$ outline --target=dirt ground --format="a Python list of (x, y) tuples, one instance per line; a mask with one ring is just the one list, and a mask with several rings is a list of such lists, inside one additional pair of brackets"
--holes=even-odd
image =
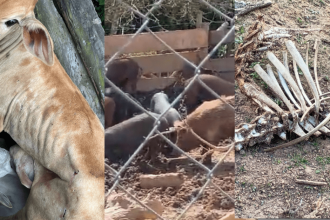
[[(163, 146), (160, 151), (155, 152), (158, 157), (152, 161), (147, 156), (148, 147), (146, 146), (133, 162), (130, 164), (122, 176), (120, 184), (137, 198), (141, 201), (147, 198), (155, 199), (161, 202), (165, 209), (161, 216), (166, 219), (176, 219), (198, 193), (207, 180), (207, 173), (202, 168), (192, 161), (186, 159), (168, 162), (165, 158), (176, 158), (171, 156), (169, 148)], [(210, 184), (205, 190), (202, 195), (191, 207), (182, 219), (187, 220), (217, 220), (234, 211), (234, 204), (216, 188)], [(163, 174), (165, 173), (178, 173), (182, 174), (184, 178), (184, 182), (181, 187), (177, 188), (167, 187), (169, 188), (160, 188), (144, 189), (140, 187), (139, 178), (141, 174)], [(231, 152), (224, 161), (214, 173), (213, 182), (233, 198), (234, 198), (234, 179), (235, 153)], [(219, 160), (225, 153), (215, 152), (212, 155), (201, 158), (206, 153), (205, 148), (201, 147), (189, 152), (190, 155), (210, 169), (212, 169)], [(139, 93), (135, 98), (140, 101), (145, 108), (149, 108), (150, 99), (156, 91), (148, 93)], [(182, 88), (171, 88), (164, 91), (169, 97), (171, 102), (182, 90)], [(106, 193), (112, 185), (113, 175), (111, 171), (106, 171)], [(119, 164), (108, 164), (117, 171), (122, 167), (123, 163)], [(225, 147), (231, 142), (222, 143)], [(124, 192), (117, 188), (116, 193)], [(185, 112), (179, 111), (183, 117)], [(151, 148), (157, 147), (155, 146), (149, 146)], [(179, 105), (175, 108), (179, 109)]]
[[(330, 218), (330, 138), (322, 135), (318, 138), (312, 137), (308, 140), (292, 146), (269, 153), (263, 152), (263, 148), (270, 147), (265, 144), (259, 144), (248, 148), (235, 155), (236, 161), (236, 175), (235, 184), (236, 200), (235, 209), (236, 217), (243, 218), (305, 218), (314, 211), (314, 215), (309, 216), (309, 218)], [(239, 43), (249, 26), (256, 21), (258, 15), (263, 15), (265, 22), (265, 31), (273, 27), (283, 27), (295, 29), (300, 28), (307, 30), (312, 29), (322, 28), (322, 31), (290, 31), (292, 41), (305, 59), (306, 54), (307, 42), (309, 42), (309, 67), (314, 79), (314, 48), (315, 39), (320, 39), (318, 58), (318, 78), (322, 93), (330, 92), (330, 84), (329, 80), (330, 74), (330, 0), (311, 1), (285, 0), (274, 0), (272, 6), (257, 10), (239, 18), (236, 23), (236, 41)], [(255, 103), (245, 97), (236, 85), (236, 110), (235, 123), (249, 122), (257, 116), (263, 113)], [(266, 52), (258, 52), (255, 57), (260, 57), (249, 63), (251, 71), (247, 73), (264, 91), (267, 95), (272, 94), (268, 87), (257, 77), (252, 67), (258, 62), (265, 70), (265, 65), (271, 62), (265, 57)], [(277, 43), (270, 50), (282, 61), (282, 51), (286, 49), (284, 39), (272, 41)], [(327, 186), (313, 186), (295, 183), (296, 179), (325, 182)], [(270, 145), (273, 147), (285, 142), (275, 136)], [(298, 137), (293, 134), (287, 134), (288, 141)], [(289, 64), (292, 68), (292, 57), (288, 54)], [(307, 96), (312, 97), (311, 92), (307, 90)], [(308, 85), (303, 81), (304, 89)], [(327, 103), (325, 111), (329, 110)]]

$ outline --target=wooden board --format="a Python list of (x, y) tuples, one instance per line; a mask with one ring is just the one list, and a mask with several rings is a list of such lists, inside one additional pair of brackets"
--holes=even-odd
[(235, 70), (235, 62), (234, 57), (228, 57), (226, 58), (211, 59), (206, 63), (205, 67), (212, 70), (217, 71), (226, 72), (230, 72)]
[[(183, 66), (184, 62), (185, 61), (178, 56), (179, 55), (173, 54), (160, 54), (158, 55), (150, 56), (132, 57), (138, 64), (143, 70), (143, 73), (155, 73), (168, 72), (172, 72), (176, 70), (181, 70)], [(198, 56), (199, 53), (203, 53), (203, 51), (198, 52), (194, 51), (192, 52), (186, 52), (178, 53), (190, 61), (195, 63), (199, 61)]]
[[(209, 45), (215, 46), (216, 45), (221, 41), (228, 32), (231, 29), (221, 29), (217, 31), (210, 31), (209, 40)], [(235, 38), (235, 33), (233, 30), (232, 34), (230, 34), (226, 40), (224, 40), (223, 44), (232, 43), (234, 42)]]
[(176, 79), (176, 78), (171, 77), (168, 77), (164, 78), (150, 78), (152, 79), (144, 78), (140, 78), (137, 84), (137, 91), (144, 92), (148, 92), (152, 91), (156, 89), (162, 89), (162, 90), (171, 85), (175, 83)]
[[(183, 30), (163, 32), (155, 32), (156, 35), (164, 41), (171, 47), (175, 50), (191, 49), (195, 48), (208, 47), (208, 35), (207, 31), (201, 28), (189, 30)], [(133, 41), (128, 45), (122, 53), (129, 53), (144, 52), (155, 51), (168, 50), (169, 48), (167, 47), (157, 39), (150, 33), (141, 33), (135, 37)], [(127, 43), (133, 35), (129, 34), (130, 35), (119, 35), (105, 36), (105, 56), (111, 56), (116, 53), (119, 49)]]

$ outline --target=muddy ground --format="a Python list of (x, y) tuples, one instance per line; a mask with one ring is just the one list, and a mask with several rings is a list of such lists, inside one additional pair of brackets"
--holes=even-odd
[[(236, 201), (236, 217), (257, 218), (291, 218), (295, 219), (304, 217), (315, 218), (330, 218), (330, 138), (323, 135), (317, 138), (312, 137), (308, 140), (292, 146), (269, 153), (263, 152), (263, 148), (268, 148), (267, 144), (259, 144), (248, 148), (241, 152), (236, 154), (236, 177), (235, 181)], [(256, 21), (258, 15), (263, 15), (265, 22), (265, 31), (272, 27), (279, 27), (310, 29), (322, 28), (322, 31), (290, 31), (292, 41), (305, 59), (307, 44), (309, 41), (309, 67), (314, 79), (314, 49), (315, 39), (320, 39), (318, 58), (318, 78), (322, 93), (330, 92), (330, 0), (315, 1), (277, 0), (269, 7), (257, 10), (239, 18), (236, 24), (236, 42), (240, 43), (241, 37), (245, 35), (248, 27)], [(249, 122), (257, 116), (263, 113), (255, 103), (245, 97), (236, 85), (236, 114), (235, 119), (236, 125), (243, 122)], [(256, 59), (249, 63), (251, 70), (247, 72), (250, 76), (263, 90), (267, 95), (272, 93), (262, 81), (257, 77), (252, 67), (258, 62), (265, 69), (265, 65), (270, 63), (265, 56), (266, 52), (257, 52)], [(282, 50), (286, 49), (283, 39), (272, 41), (277, 43), (270, 50), (282, 61)], [(327, 186), (313, 186), (295, 183), (296, 178), (305, 180), (326, 182)], [(275, 136), (270, 145), (272, 147), (285, 142)], [(288, 141), (298, 137), (293, 134), (287, 134)], [(312, 97), (311, 92), (307, 90), (307, 96)], [(292, 58), (288, 55), (291, 68)], [(308, 85), (303, 81), (304, 89)]]
[[(147, 198), (156, 199), (161, 202), (165, 209), (164, 213), (161, 216), (166, 219), (176, 219), (198, 193), (207, 180), (207, 173), (202, 168), (192, 161), (186, 160), (167, 162), (165, 158), (175, 158), (171, 153), (171, 148), (167, 147), (163, 143), (161, 149), (152, 154), (156, 159), (152, 160), (147, 156), (148, 149), (158, 147), (156, 146), (146, 146), (138, 156), (132, 162), (128, 167), (122, 176), (120, 184), (137, 198), (141, 201)], [(182, 219), (187, 220), (216, 220), (221, 218), (230, 212), (234, 212), (234, 204), (216, 188), (210, 184), (205, 190), (200, 198), (195, 202)], [(139, 177), (143, 174), (162, 174), (165, 173), (181, 173), (184, 178), (184, 184), (179, 188), (164, 188), (142, 189), (139, 183)], [(231, 152), (224, 161), (224, 163), (215, 171), (213, 181), (218, 186), (234, 199), (234, 164), (235, 166), (234, 152)], [(207, 151), (203, 148), (197, 146), (197, 148), (188, 153), (194, 158), (210, 169), (212, 169), (224, 153), (216, 152), (209, 156), (206, 156)], [(160, 91), (154, 91), (147, 93), (138, 93), (135, 97), (142, 104), (144, 108), (148, 109), (150, 105), (150, 100), (154, 93)], [(184, 89), (177, 86), (165, 90), (164, 92), (168, 95), (171, 102)], [(112, 185), (112, 180), (113, 176), (111, 171), (106, 171), (106, 193)], [(108, 164), (117, 171), (122, 167), (123, 163), (117, 164)], [(176, 107), (184, 117), (186, 112), (180, 108), (179, 102)], [(116, 190), (117, 194), (124, 191)], [(227, 146), (228, 142), (222, 144)], [(201, 155), (206, 155), (202, 159)]]

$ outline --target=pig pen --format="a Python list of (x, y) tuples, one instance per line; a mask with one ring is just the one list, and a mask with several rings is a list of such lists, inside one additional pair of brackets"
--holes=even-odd
[[(122, 175), (119, 184), (139, 200), (146, 204), (161, 215), (165, 219), (176, 219), (181, 213), (198, 193), (207, 180), (207, 173), (197, 164), (184, 156), (176, 157), (171, 154), (172, 147), (166, 145), (164, 140), (158, 139), (158, 146), (154, 145), (146, 145), (138, 155), (129, 165)], [(228, 214), (234, 212), (234, 203), (218, 189), (210, 183), (202, 195), (191, 207), (181, 219), (212, 220), (220, 219)], [(129, 213), (130, 219), (146, 219), (146, 215), (155, 220), (156, 216), (149, 212), (129, 197), (126, 192), (117, 188), (108, 196), (107, 193), (113, 185), (114, 173), (108, 169), (105, 170), (106, 215), (107, 220), (107, 213), (124, 212)], [(212, 181), (224, 191), (232, 197), (234, 197), (234, 169), (235, 165), (234, 152), (230, 152), (221, 165), (215, 170)], [(150, 104), (152, 96), (156, 93), (162, 91), (167, 94), (171, 103), (184, 89), (180, 81), (176, 81), (174, 84), (168, 87), (163, 90), (159, 89), (147, 92), (137, 92), (134, 97), (145, 109), (150, 110)], [(202, 147), (197, 147), (188, 154), (211, 170), (226, 152), (209, 151)], [(178, 187), (166, 187), (167, 184), (172, 185), (169, 181), (172, 181), (170, 176), (164, 182), (163, 187), (154, 187), (152, 188), (142, 187), (142, 183), (141, 176), (150, 174), (160, 176), (162, 175), (173, 175), (182, 180)], [(187, 115), (186, 108), (182, 100), (174, 106), (184, 119)], [(106, 164), (118, 171), (126, 161), (110, 164), (106, 158)], [(119, 200), (132, 205), (126, 209), (112, 205)], [(225, 140), (223, 146), (230, 144), (232, 140)], [(113, 214), (110, 219), (116, 219)]]

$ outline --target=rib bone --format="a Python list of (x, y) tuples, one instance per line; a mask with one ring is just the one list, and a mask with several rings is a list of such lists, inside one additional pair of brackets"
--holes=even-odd
[[(319, 92), (319, 95), (322, 95), (322, 93), (319, 85), (317, 71), (317, 62), (318, 46), (318, 41), (320, 40), (316, 39), (314, 48), (315, 52), (314, 61), (314, 68), (315, 80), (317, 88)], [(307, 65), (309, 64), (307, 63), (306, 63)]]
[[(287, 70), (290, 72), (288, 64), (287, 53), (286, 51), (283, 51), (283, 63)], [(298, 109), (301, 109), (299, 105), (296, 102), (291, 93), (289, 89), (288, 90), (288, 96), (289, 96), (291, 101), (297, 106), (298, 106)], [(296, 98), (297, 96), (298, 95), (294, 93), (294, 90), (292, 90), (295, 96)], [(284, 82), (287, 88), (289, 87), (287, 85), (284, 79)]]
[(306, 101), (309, 105), (310, 107), (312, 104), (305, 92), (302, 86), (300, 78), (298, 72), (296, 62), (297, 61), (293, 60), (293, 67), (296, 79), (299, 87), (302, 93), (302, 94)]
[[(320, 102), (319, 95), (314, 82), (312, 78), (307, 65), (304, 61), (302, 57), (296, 48), (292, 41), (288, 40), (285, 43), (287, 48), (295, 61), (296, 61), (301, 70), (302, 70), (311, 89), (315, 99), (316, 109), (315, 114), (316, 112), (316, 120), (318, 120), (319, 110), (320, 106)], [(303, 108), (304, 112), (306, 109)]]
[(268, 58), (273, 64), (281, 73), (286, 80), (294, 91), (297, 96), (297, 98), (301, 105), (303, 111), (306, 111), (307, 107), (303, 98), (301, 94), (297, 85), (291, 76), (289, 72), (286, 68), (277, 58), (272, 52), (267, 52), (267, 56)]

